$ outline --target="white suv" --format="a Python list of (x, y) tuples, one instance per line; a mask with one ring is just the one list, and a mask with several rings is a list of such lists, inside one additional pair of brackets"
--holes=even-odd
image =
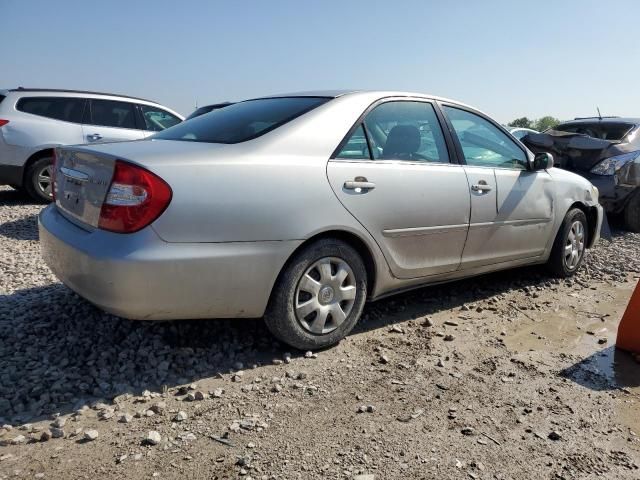
[(51, 179), (53, 155), (53, 148), (62, 145), (83, 144), (141, 139), (181, 122), (184, 118), (177, 113), (155, 102), (132, 97), (84, 91), (21, 88), (0, 91), (0, 185), (7, 184), (17, 189), (24, 189), (36, 200), (51, 201)]

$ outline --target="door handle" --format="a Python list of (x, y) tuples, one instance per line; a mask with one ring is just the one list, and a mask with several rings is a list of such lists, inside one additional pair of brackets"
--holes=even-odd
[(480, 192), (480, 193), (492, 191), (492, 188), (486, 184), (479, 183), (471, 186), (471, 190), (475, 192)]
[(350, 190), (354, 190), (358, 191), (363, 190), (371, 190), (375, 188), (376, 184), (372, 182), (369, 182), (366, 178), (362, 177), (357, 177), (352, 181), (344, 181), (344, 188)]
[(87, 139), (90, 141), (97, 141), (103, 138), (102, 137), (100, 134), (96, 133), (92, 134), (87, 135)]

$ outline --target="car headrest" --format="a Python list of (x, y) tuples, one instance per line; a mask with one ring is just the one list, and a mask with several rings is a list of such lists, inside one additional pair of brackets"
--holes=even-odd
[(404, 155), (416, 153), (419, 150), (421, 142), (420, 131), (416, 126), (410, 125), (396, 125), (389, 132), (383, 151), (383, 158), (391, 158), (398, 155)]

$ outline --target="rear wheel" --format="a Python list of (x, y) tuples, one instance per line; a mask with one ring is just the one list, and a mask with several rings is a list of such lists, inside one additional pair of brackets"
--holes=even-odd
[(29, 166), (27, 170), (24, 185), (25, 189), (32, 198), (40, 202), (51, 202), (53, 199), (52, 193), (53, 185), (53, 156), (48, 156), (39, 159)]
[(367, 285), (366, 269), (360, 256), (349, 244), (336, 239), (323, 239), (311, 244), (295, 255), (281, 274), (274, 288), (265, 317), (266, 325), (275, 337), (289, 345), (302, 350), (310, 350), (322, 348), (336, 344), (350, 332), (359, 319), (366, 299)]
[(640, 232), (640, 189), (636, 189), (631, 198), (627, 204), (624, 210), (624, 219), (626, 228), (634, 232)]
[(576, 207), (568, 212), (560, 228), (553, 245), (551, 254), (547, 264), (550, 271), (555, 275), (562, 278), (574, 275), (581, 265), (583, 261), (587, 243), (588, 227), (587, 220), (583, 211)]

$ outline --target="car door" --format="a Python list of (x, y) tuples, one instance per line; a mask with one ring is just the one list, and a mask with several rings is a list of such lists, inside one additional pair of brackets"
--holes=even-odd
[(553, 229), (554, 184), (550, 175), (546, 170), (536, 171), (531, 170), (527, 152), (498, 126), (487, 118), (475, 112), (456, 106), (444, 104), (443, 110), (451, 128), (459, 155), (464, 161), (471, 192), (471, 216), (469, 230), (460, 268), (465, 269), (520, 259), (533, 258), (543, 254)]
[(84, 143), (94, 143), (135, 140), (145, 138), (136, 118), (135, 103), (121, 101), (98, 99), (89, 99), (88, 106), (83, 124), (83, 131)]
[(152, 106), (143, 104), (139, 104), (138, 107), (140, 114), (140, 119), (142, 124), (143, 134), (145, 138), (165, 129), (175, 125), (182, 121), (180, 118), (165, 110)]
[(429, 101), (390, 99), (373, 106), (345, 138), (327, 165), (328, 178), (335, 193), (346, 208), (366, 229), (378, 243), (394, 276), (401, 278), (413, 278), (454, 271), (459, 266), (469, 223), (470, 197), (468, 185), (463, 167), (450, 161), (450, 157), (439, 119), (433, 104)]

